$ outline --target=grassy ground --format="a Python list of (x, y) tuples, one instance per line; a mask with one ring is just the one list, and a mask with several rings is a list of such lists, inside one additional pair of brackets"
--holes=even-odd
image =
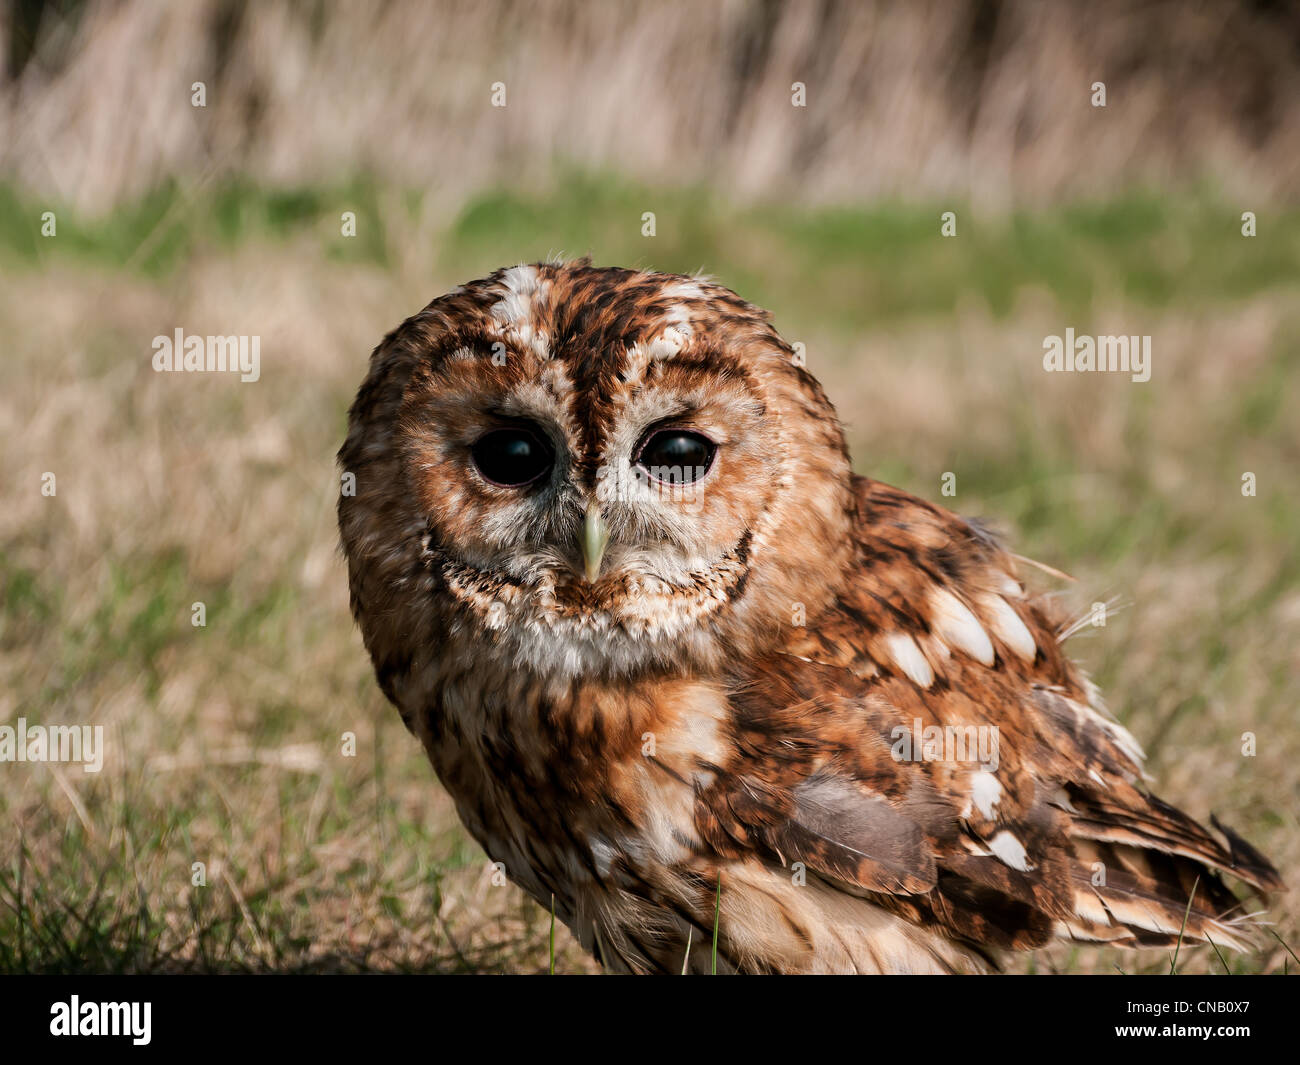
[[(530, 197), (489, 192), (450, 221), (427, 198), (363, 182), (276, 194), (245, 186), (168, 189), (92, 223), (0, 188), (0, 316), (5, 382), (0, 394), (6, 505), (0, 516), (0, 721), (103, 724), (109, 745), (103, 772), (0, 764), (0, 970), (306, 969), (544, 971), (549, 917), (511, 886), (497, 886), (398, 717), (381, 699), (349, 616), (334, 524), (335, 450), (369, 351), (385, 331), (449, 286), (514, 261), (589, 253), (600, 263), (706, 271), (772, 310), (785, 336), (802, 342), (848, 426), (858, 469), (995, 523), (1022, 552), (1078, 577), (1066, 594), (1081, 607), (1117, 596), (1127, 607), (1073, 645), (1146, 749), (1159, 793), (1203, 818), (1213, 810), (1272, 856), (1290, 884), (1300, 884), (1300, 732), (1295, 719), (1300, 664), (1300, 492), (1300, 212), (1260, 215), (1258, 237), (1240, 236), (1240, 208), (1216, 199), (1143, 196), (984, 221), (959, 204), (806, 212), (770, 207), (733, 209), (698, 190), (659, 191), (580, 176)], [(151, 372), (152, 338), (180, 327), (188, 333), (261, 335), (261, 381)], [(1152, 335), (1153, 379), (1043, 373), (1042, 339), (1072, 326), (1080, 333)], [(1010, 968), (1105, 972), (1168, 969), (1167, 955), (1055, 949)], [(1253, 954), (1226, 959), (1234, 971), (1279, 972), (1298, 963), (1267, 933)], [(1296, 904), (1284, 896), (1272, 911), (1278, 935), (1300, 943)], [(1223, 970), (1210, 949), (1182, 951), (1180, 971)], [(561, 929), (557, 969), (591, 969)], [(957, 210), (957, 237), (939, 237), (939, 212)], [(357, 237), (340, 237), (340, 212), (357, 212)], [(39, 235), (43, 210), (57, 212), (57, 237)], [(642, 237), (642, 212), (656, 212), (657, 236)], [(956, 498), (939, 495), (944, 473), (956, 474)], [(1256, 474), (1257, 496), (1242, 496), (1242, 473)], [(207, 626), (191, 625), (193, 603), (205, 603)], [(57, 495), (41, 495), (43, 473), (56, 474)], [(1256, 734), (1256, 755), (1241, 755), (1243, 732)], [(205, 862), (206, 885), (194, 885), (193, 862)]]

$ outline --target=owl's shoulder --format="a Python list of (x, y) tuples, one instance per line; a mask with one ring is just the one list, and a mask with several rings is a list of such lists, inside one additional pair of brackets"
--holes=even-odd
[(843, 669), (862, 679), (901, 675), (921, 690), (944, 689), (972, 662), (1043, 683), (1080, 689), (1080, 677), (1059, 646), (1057, 632), (1063, 620), (1050, 600), (1028, 596), (1013, 558), (985, 527), (893, 486), (854, 476), (853, 550), (830, 603), (814, 617), (797, 616), (778, 652)]

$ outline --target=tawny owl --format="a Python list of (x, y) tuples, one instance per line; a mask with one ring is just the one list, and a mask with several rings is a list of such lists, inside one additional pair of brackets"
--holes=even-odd
[(1218, 876), (1227, 872), (1261, 893), (1281, 886), (1266, 858), (1216, 822), (1221, 839), (1143, 789), (1142, 751), (1061, 648), (1061, 623), (1045, 600), (1028, 595), (1010, 556), (981, 528), (922, 500), (852, 473), (841, 426), (822, 389), (760, 309), (701, 278), (593, 267), (587, 261), (508, 268), (440, 297), (383, 339), (354, 404), (340, 462), (356, 483), (338, 507), (353, 604), (380, 686), (422, 743), (469, 831), (517, 884), (558, 915), (607, 967), (641, 973), (707, 969), (716, 920), (720, 972), (914, 972), (983, 970), (1003, 948), (1034, 948), (1057, 938), (1141, 946), (1210, 937), (1222, 948), (1243, 942), (1240, 905)]

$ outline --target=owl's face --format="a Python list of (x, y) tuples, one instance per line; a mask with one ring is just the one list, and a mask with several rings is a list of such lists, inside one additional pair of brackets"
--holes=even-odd
[(355, 568), (357, 550), (394, 564), (393, 596), (419, 585), (444, 601), (442, 626), (454, 635), (472, 635), (514, 667), (568, 677), (713, 663), (757, 623), (774, 625), (818, 593), (793, 585), (834, 560), (837, 531), (845, 521), (848, 467), (840, 430), (821, 390), (759, 312), (726, 290), (698, 279), (592, 268), (582, 264), (517, 267), (457, 290), (406, 323), (377, 350), (341, 458), (346, 470), (360, 466), (356, 502), (369, 495), (391, 512), (382, 529), (363, 520), (374, 509), (341, 504), (345, 544)]

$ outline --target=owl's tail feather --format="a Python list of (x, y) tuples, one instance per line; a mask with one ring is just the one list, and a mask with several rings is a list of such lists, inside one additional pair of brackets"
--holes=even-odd
[(1149, 837), (1144, 839), (1130, 826), (1117, 826), (1112, 837), (1075, 838), (1074, 916), (1059, 923), (1057, 933), (1071, 939), (1131, 946), (1173, 946), (1182, 941), (1200, 941), (1240, 951), (1250, 949), (1260, 914), (1246, 911), (1242, 901), (1228, 889), (1218, 872), (1223, 871), (1244, 882), (1261, 898), (1284, 888), (1276, 872), (1259, 853), (1226, 831), (1227, 850), (1207, 835), (1212, 847), (1192, 856), (1185, 838), (1176, 839), (1163, 849)]

